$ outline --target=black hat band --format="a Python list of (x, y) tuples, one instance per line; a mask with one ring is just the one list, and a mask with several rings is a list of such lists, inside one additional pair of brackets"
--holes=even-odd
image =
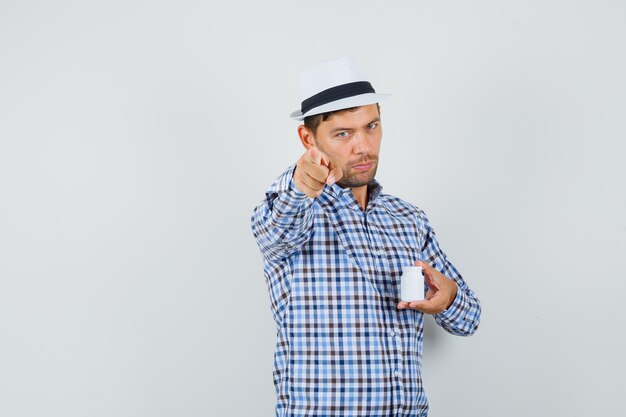
[(358, 81), (329, 88), (318, 93), (304, 100), (301, 105), (301, 114), (304, 114), (310, 110), (328, 103), (345, 98), (367, 93), (376, 93), (370, 82), (364, 81)]

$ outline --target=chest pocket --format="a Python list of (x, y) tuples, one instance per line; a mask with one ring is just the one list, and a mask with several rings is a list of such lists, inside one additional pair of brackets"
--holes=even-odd
[(411, 218), (394, 218), (385, 217), (385, 223), (377, 222), (370, 223), (370, 233), (376, 235), (376, 239), (382, 248), (380, 260), (378, 264), (378, 268), (384, 278), (384, 282), (379, 283), (386, 287), (386, 291), (396, 298), (400, 297), (400, 283), (403, 267), (414, 265), (416, 260), (421, 260), (420, 255), (420, 249), (423, 238), (419, 232), (415, 223), (411, 221)]

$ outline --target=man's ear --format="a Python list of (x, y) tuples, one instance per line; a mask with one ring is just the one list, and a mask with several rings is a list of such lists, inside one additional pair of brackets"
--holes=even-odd
[(312, 146), (316, 146), (314, 135), (312, 133), (309, 128), (308, 128), (304, 125), (299, 125), (297, 129), (298, 134), (301, 141), (303, 145), (307, 150), (311, 148)]

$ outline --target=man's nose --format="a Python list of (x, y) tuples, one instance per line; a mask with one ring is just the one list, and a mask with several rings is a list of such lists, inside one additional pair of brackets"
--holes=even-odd
[(357, 131), (354, 135), (353, 140), (354, 145), (353, 152), (356, 154), (368, 153), (369, 149), (369, 143), (365, 134), (361, 131)]

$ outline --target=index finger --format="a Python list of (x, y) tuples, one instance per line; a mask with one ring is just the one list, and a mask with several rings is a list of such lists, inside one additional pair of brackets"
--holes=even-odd
[(321, 152), (314, 146), (310, 147), (307, 152), (309, 157), (310, 162), (311, 162), (316, 165), (320, 165), (320, 164), (322, 157)]
[(423, 299), (425, 300), (418, 300), (412, 301), (408, 303), (410, 308), (422, 309), (424, 308), (433, 307), (433, 303), (432, 300), (433, 299), (429, 300)]
[(328, 167), (330, 163), (328, 157), (321, 151), (316, 146), (312, 146), (312, 147), (308, 149), (309, 160), (316, 165), (323, 165)]
[(330, 168), (330, 161), (329, 159), (323, 152), (319, 151), (321, 158), (320, 164)]
[(338, 181), (343, 177), (343, 172), (341, 168), (331, 161), (329, 161), (329, 163), (328, 167), (330, 171), (329, 175), (327, 180), (329, 185), (333, 185), (331, 184)]
[(415, 266), (419, 266), (423, 268), (426, 272), (426, 270), (429, 271), (433, 268), (431, 265), (423, 261), (418, 261), (420, 260), (416, 261), (415, 262)]

